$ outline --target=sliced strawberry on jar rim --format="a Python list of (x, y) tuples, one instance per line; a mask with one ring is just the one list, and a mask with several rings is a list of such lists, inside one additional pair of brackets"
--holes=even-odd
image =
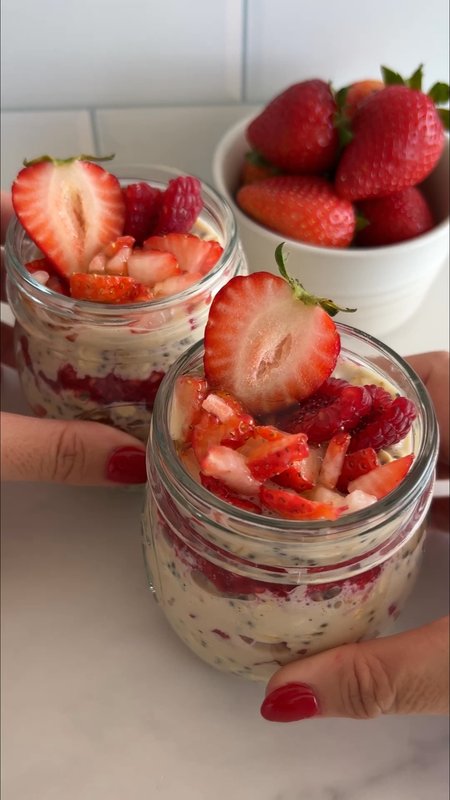
[(94, 162), (96, 158), (83, 156), (62, 160), (44, 156), (29, 162), (19, 173), (12, 186), (12, 201), (17, 217), (32, 240), (52, 262), (56, 270), (66, 278), (73, 273), (85, 271), (94, 255), (110, 242), (122, 234), (125, 216), (125, 208), (120, 185), (116, 177)]
[(191, 273), (181, 272), (181, 273), (157, 282), (152, 287), (156, 297), (162, 298), (178, 294), (184, 291), (200, 281), (203, 276), (201, 273)]
[(287, 489), (277, 488), (262, 484), (260, 490), (260, 498), (262, 505), (279, 516), (285, 519), (296, 520), (317, 520), (321, 519), (334, 520), (339, 516), (339, 510), (329, 503), (319, 502), (302, 497), (298, 494)]
[(223, 500), (240, 509), (258, 514), (262, 513), (261, 508), (259, 505), (246, 497), (242, 497), (230, 491), (230, 490), (225, 483), (218, 479), (200, 472), (200, 481), (204, 488), (205, 488)]
[(153, 249), (171, 253), (176, 259), (181, 269), (186, 272), (205, 275), (216, 265), (223, 253), (223, 247), (216, 241), (205, 240), (195, 235), (187, 233), (171, 233), (166, 235), (152, 236), (146, 239), (143, 245), (144, 249)]
[(379, 499), (385, 496), (398, 486), (406, 476), (413, 462), (414, 458), (414, 454), (410, 454), (386, 463), (364, 474), (352, 481), (348, 485), (348, 492), (351, 493), (356, 490), (360, 490)]
[(172, 399), (169, 424), (170, 435), (173, 440), (178, 443), (184, 443), (190, 441), (194, 425), (198, 422), (200, 418), (203, 401), (207, 393), (207, 384), (205, 380), (196, 376), (183, 376), (178, 377), (175, 383)]
[(329, 301), (309, 295), (298, 282), (288, 278), (284, 266), (281, 245), (276, 250), (276, 258), (283, 278), (263, 271), (232, 278), (216, 295), (211, 306), (205, 332), (205, 349), (204, 358), (205, 376), (212, 387), (219, 386), (237, 397), (254, 414), (268, 413), (283, 409), (309, 396), (318, 389), (331, 374), (340, 351), (340, 337), (330, 314), (336, 313), (336, 306)]

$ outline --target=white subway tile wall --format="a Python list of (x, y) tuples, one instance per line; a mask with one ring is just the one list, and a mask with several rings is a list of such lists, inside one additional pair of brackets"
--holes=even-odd
[[(202, 106), (223, 106), (223, 114), (216, 112), (218, 139), (223, 115), (224, 127), (293, 82), (315, 76), (331, 79), (337, 88), (356, 78), (378, 77), (381, 62), (408, 74), (422, 61), (425, 65), (426, 86), (437, 80), (449, 80), (448, 0), (381, 0), (370, 4), (355, 0), (315, 0), (314, 4), (300, 0), (147, 0), (90, 0), (2, 0), (2, 187), (8, 186), (23, 158), (47, 150), (60, 155), (95, 148), (97, 152), (113, 149), (121, 162), (172, 161), (181, 137), (190, 135), (190, 120)], [(188, 162), (174, 165), (210, 179), (211, 137), (199, 138)]]

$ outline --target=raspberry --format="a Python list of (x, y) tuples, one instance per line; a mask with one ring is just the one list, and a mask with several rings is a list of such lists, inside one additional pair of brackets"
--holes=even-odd
[(201, 194), (201, 183), (197, 178), (190, 176), (181, 176), (171, 180), (161, 196), (157, 217), (152, 233), (161, 235), (173, 232), (182, 233), (189, 233), (203, 206), (203, 202)]
[(349, 448), (349, 452), (354, 452), (361, 449), (371, 447), (377, 451), (391, 446), (402, 440), (408, 433), (416, 416), (416, 411), (414, 403), (405, 397), (396, 397), (378, 411), (367, 420), (353, 436)]
[(358, 424), (362, 418), (370, 413), (372, 406), (372, 396), (366, 387), (353, 386), (344, 381), (330, 378), (321, 388), (304, 403), (300, 404), (291, 414), (283, 419), (279, 424), (282, 429), (291, 432), (302, 432), (307, 434), (309, 443), (318, 444), (328, 440), (339, 431), (352, 431)]
[(141, 183), (131, 184), (123, 189), (123, 195), (126, 211), (124, 229), (123, 234), (131, 236), (136, 240), (136, 244), (140, 245), (153, 231), (153, 227), (160, 203), (160, 199), (163, 193), (158, 189), (142, 181)]

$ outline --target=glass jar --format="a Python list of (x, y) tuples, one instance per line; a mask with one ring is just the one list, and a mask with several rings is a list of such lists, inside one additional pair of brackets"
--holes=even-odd
[(417, 417), (407, 441), (408, 452), (416, 454), (413, 464), (403, 483), (379, 502), (333, 521), (291, 521), (258, 515), (231, 506), (203, 488), (184, 468), (168, 431), (174, 382), (179, 375), (202, 373), (203, 346), (200, 342), (181, 357), (166, 375), (156, 400), (148, 446), (148, 487), (143, 519), (144, 552), (150, 587), (175, 632), (199, 657), (218, 669), (256, 680), (267, 680), (280, 665), (335, 646), (374, 637), (386, 629), (397, 617), (414, 584), (419, 569), (424, 540), (426, 514), (431, 500), (438, 443), (437, 426), (431, 400), (421, 381), (400, 357), (376, 340), (349, 326), (338, 325), (343, 346), (336, 374), (342, 374), (347, 364), (360, 370), (361, 383), (381, 382), (413, 400), (417, 407)]
[[(192, 231), (200, 236), (217, 240), (223, 248), (223, 254), (214, 268), (195, 285), (178, 294), (153, 302), (114, 306), (76, 300), (53, 291), (35, 281), (24, 265), (40, 255), (17, 220), (13, 220), (8, 231), (5, 251), (8, 299), (15, 317), (15, 351), (18, 370), (24, 394), (33, 412), (40, 416), (95, 419), (113, 424), (142, 439), (146, 439), (156, 391), (169, 366), (188, 347), (202, 338), (212, 298), (230, 278), (247, 270), (233, 215), (227, 203), (210, 187), (202, 183), (204, 207)], [(112, 169), (124, 185), (144, 180), (159, 188), (165, 188), (169, 179), (182, 174), (167, 167), (136, 167)], [(138, 176), (125, 178), (124, 174)]]

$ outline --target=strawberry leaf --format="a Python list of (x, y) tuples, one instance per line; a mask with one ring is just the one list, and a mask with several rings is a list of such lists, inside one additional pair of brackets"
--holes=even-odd
[(437, 105), (444, 104), (450, 100), (450, 88), (448, 84), (441, 82), (437, 82), (429, 89), (428, 95)]
[(115, 156), (115, 154), (111, 154), (106, 156), (97, 156), (82, 154), (78, 156), (71, 157), (64, 159), (59, 159), (46, 155), (40, 156), (31, 160), (23, 159), (23, 166), (27, 167), (44, 162), (50, 162), (59, 165), (68, 164), (77, 161), (82, 161), (99, 162), (112, 160)]
[(359, 232), (363, 230), (370, 224), (367, 218), (360, 212), (359, 211), (356, 215), (356, 223), (355, 228), (356, 232)]
[(336, 315), (339, 311), (348, 312), (356, 312), (356, 308), (339, 307), (333, 300), (313, 295), (306, 291), (301, 283), (295, 279), (290, 277), (286, 269), (283, 252), (284, 241), (277, 246), (275, 253), (275, 259), (278, 266), (281, 277), (286, 280), (293, 290), (295, 297), (306, 305), (319, 305), (332, 317)]
[(422, 87), (423, 73), (423, 64), (420, 64), (416, 71), (412, 75), (405, 83), (409, 88), (421, 91)]
[(449, 130), (450, 121), (449, 110), (448, 108), (438, 108), (437, 110), (440, 117), (446, 130)]
[(405, 82), (402, 76), (398, 73), (385, 66), (381, 66), (382, 79), (385, 85), (405, 85)]

